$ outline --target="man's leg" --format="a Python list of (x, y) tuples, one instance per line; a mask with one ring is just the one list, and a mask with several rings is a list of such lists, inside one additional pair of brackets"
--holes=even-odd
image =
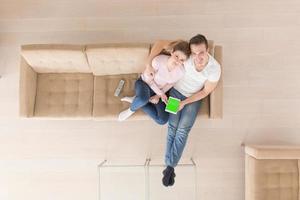
[[(172, 156), (171, 152), (173, 144), (175, 140), (176, 132), (181, 116), (181, 112), (183, 111), (180, 111), (176, 114), (169, 114), (169, 119), (168, 128), (165, 157), (165, 163), (167, 167), (166, 168), (163, 172), (163, 177), (162, 182), (164, 186), (171, 186), (173, 185), (175, 181), (174, 179), (176, 175), (173, 166), (172, 160)], [(169, 93), (170, 96), (173, 97), (177, 98), (181, 100), (187, 98), (180, 93), (176, 90), (177, 89), (172, 88)]]
[(187, 141), (188, 135), (195, 121), (199, 111), (201, 102), (197, 101), (187, 105), (182, 109), (180, 117), (178, 122), (177, 123), (177, 128), (175, 132), (175, 136), (172, 145), (169, 150), (169, 165), (173, 167), (175, 167), (178, 163), (180, 159)]
[[(166, 147), (165, 158), (165, 164), (168, 166), (172, 166), (171, 157), (171, 149), (173, 145), (173, 141), (174, 142), (177, 129), (180, 119), (182, 111), (182, 110), (175, 114), (169, 114), (168, 130), (167, 137)], [(181, 100), (185, 99), (185, 97), (176, 90), (177, 89), (172, 88), (169, 93), (170, 96), (173, 97), (177, 98)]]

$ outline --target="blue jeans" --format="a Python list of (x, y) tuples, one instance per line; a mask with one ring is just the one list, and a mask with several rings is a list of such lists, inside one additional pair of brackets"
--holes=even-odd
[[(170, 114), (169, 119), (168, 127), (167, 142), (165, 157), (165, 164), (168, 166), (175, 167), (178, 163), (181, 157), (183, 151), (190, 131), (196, 119), (201, 104), (201, 100), (185, 105), (183, 109), (176, 114)], [(175, 97), (181, 100), (187, 99), (175, 89), (173, 87), (170, 91), (170, 96)]]
[(162, 125), (166, 123), (168, 120), (169, 115), (165, 110), (165, 105), (160, 99), (158, 103), (157, 104), (153, 104), (149, 102), (150, 97), (155, 95), (154, 91), (150, 88), (148, 84), (143, 81), (142, 79), (138, 79), (135, 83), (135, 94), (136, 96), (133, 101), (130, 107), (131, 111), (136, 111), (141, 108), (144, 112), (150, 116), (155, 122)]

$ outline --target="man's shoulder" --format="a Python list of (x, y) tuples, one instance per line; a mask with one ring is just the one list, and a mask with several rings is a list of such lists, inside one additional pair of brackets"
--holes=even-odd
[(209, 71), (213, 72), (217, 72), (221, 71), (221, 67), (217, 60), (213, 57), (214, 56), (209, 55), (209, 60), (208, 67)]
[(219, 63), (211, 56), (210, 55), (210, 60), (207, 68), (207, 72), (208, 80), (211, 82), (216, 82), (220, 79), (221, 73), (221, 67)]

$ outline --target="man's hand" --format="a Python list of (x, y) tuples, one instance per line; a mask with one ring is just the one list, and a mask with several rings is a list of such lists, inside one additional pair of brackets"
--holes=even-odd
[(178, 112), (182, 110), (186, 104), (186, 102), (185, 101), (181, 101), (179, 105), (179, 107)]
[(159, 101), (160, 97), (157, 95), (155, 95), (149, 98), (151, 99), (148, 101), (154, 104), (157, 104)]

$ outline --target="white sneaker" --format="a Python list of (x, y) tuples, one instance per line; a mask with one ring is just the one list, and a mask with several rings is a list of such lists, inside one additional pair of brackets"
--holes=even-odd
[(135, 97), (136, 96), (131, 96), (133, 97), (125, 97), (121, 98), (121, 101), (123, 101), (127, 102), (132, 103)]
[(134, 112), (135, 111), (131, 111), (129, 107), (128, 109), (127, 109), (123, 111), (119, 114), (118, 121), (123, 121), (130, 117)]

